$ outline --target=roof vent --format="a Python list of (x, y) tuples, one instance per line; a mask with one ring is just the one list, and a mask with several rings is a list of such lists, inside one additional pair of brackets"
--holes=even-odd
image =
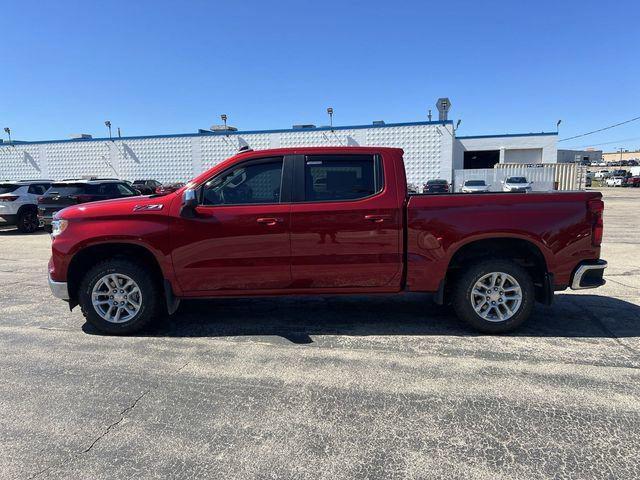
[(92, 135), (88, 134), (79, 133), (75, 134), (71, 134), (70, 137), (72, 139), (91, 139), (93, 138)]
[(316, 125), (312, 124), (295, 124), (291, 127), (294, 129), (311, 129), (316, 128)]
[(237, 131), (239, 130), (235, 127), (227, 125), (211, 125), (210, 130), (215, 132), (220, 131)]
[(385, 125), (385, 121), (383, 120), (376, 120), (371, 123), (375, 126), (378, 126)]

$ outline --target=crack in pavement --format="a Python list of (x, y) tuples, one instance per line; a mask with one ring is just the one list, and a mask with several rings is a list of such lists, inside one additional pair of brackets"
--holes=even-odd
[[(140, 395), (128, 406), (119, 413), (120, 418), (106, 427), (103, 432), (99, 435), (90, 443), (88, 447), (81, 451), (76, 452), (66, 459), (43, 469), (30, 476), (28, 480), (32, 480), (56, 467), (61, 467), (80, 457), (86, 453), (90, 452), (97, 443), (104, 438), (125, 419), (127, 414), (134, 409), (143, 398), (152, 391), (156, 389), (160, 386), (159, 382), (149, 388)], [(184, 369), (189, 363), (187, 362), (172, 373), (177, 373)]]
[(88, 452), (103, 438), (108, 435), (112, 428), (116, 427), (118, 425), (125, 419), (125, 415), (135, 407), (141, 399), (151, 391), (151, 388), (150, 388), (137, 397), (132, 404), (120, 412), (120, 418), (116, 421), (107, 426), (103, 433), (94, 439), (92, 443), (83, 451), (79, 454), (83, 454)]

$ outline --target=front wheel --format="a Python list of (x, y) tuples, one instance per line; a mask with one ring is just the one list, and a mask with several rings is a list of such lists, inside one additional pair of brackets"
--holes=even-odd
[(117, 259), (100, 262), (89, 270), (81, 282), (78, 298), (83, 314), (88, 322), (101, 332), (109, 334), (130, 334), (142, 330), (161, 314), (162, 308), (162, 293), (158, 283), (150, 272), (142, 266), (138, 264), (125, 259)]
[(478, 330), (485, 333), (502, 333), (514, 330), (527, 320), (531, 313), (535, 300), (535, 293), (532, 278), (526, 270), (514, 262), (507, 260), (489, 259), (470, 266), (455, 283), (453, 294), (453, 305), (457, 316)]

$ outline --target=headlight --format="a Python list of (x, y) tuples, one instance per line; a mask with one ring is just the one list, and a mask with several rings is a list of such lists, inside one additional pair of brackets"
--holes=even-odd
[(60, 219), (56, 220), (53, 220), (51, 225), (52, 229), (51, 236), (55, 237), (59, 235), (67, 228), (68, 224), (68, 220)]

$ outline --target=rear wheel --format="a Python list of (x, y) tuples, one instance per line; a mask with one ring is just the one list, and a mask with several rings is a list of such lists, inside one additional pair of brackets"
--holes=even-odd
[(34, 208), (24, 208), (18, 213), (17, 223), (17, 227), (20, 232), (25, 233), (32, 233), (36, 231), (39, 226), (39, 222), (37, 216), (37, 210)]
[(479, 331), (487, 333), (501, 333), (511, 331), (518, 327), (527, 320), (531, 313), (535, 299), (534, 285), (530, 275), (526, 270), (514, 262), (508, 260), (490, 259), (471, 265), (456, 282), (453, 294), (453, 306), (459, 318), (465, 321)]
[(129, 334), (137, 332), (145, 328), (162, 313), (162, 292), (156, 280), (150, 272), (142, 266), (124, 259), (102, 261), (89, 270), (81, 282), (78, 298), (83, 314), (89, 323), (101, 332), (111, 334)]

